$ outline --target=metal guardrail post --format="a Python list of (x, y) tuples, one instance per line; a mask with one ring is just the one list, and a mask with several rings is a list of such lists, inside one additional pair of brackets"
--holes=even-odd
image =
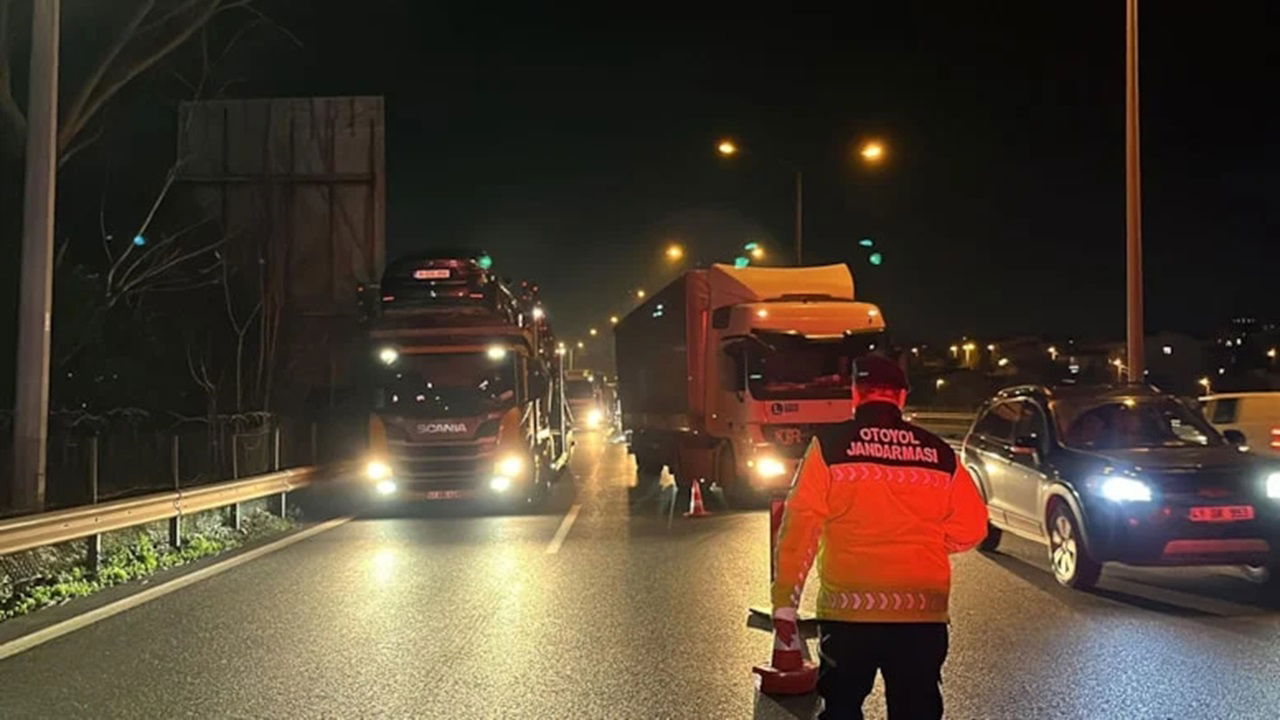
[[(281, 430), (278, 423), (273, 427), (272, 470), (278, 472), (281, 468)], [(287, 508), (287, 493), (282, 492), (268, 501), (269, 509), (272, 513), (282, 518), (285, 517)]]
[[(171, 459), (173, 486), (175, 492), (180, 492), (180, 468), (179, 464), (180, 456), (180, 436), (175, 433), (172, 437), (171, 452)], [(182, 540), (182, 517), (180, 513), (169, 519), (169, 542), (172, 547), (177, 548), (181, 546)]]
[[(99, 494), (99, 439), (96, 434), (90, 437), (89, 480), (90, 500), (93, 505), (98, 504)], [(101, 534), (95, 533), (87, 538), (86, 559), (86, 564), (90, 573), (96, 575), (101, 567)]]

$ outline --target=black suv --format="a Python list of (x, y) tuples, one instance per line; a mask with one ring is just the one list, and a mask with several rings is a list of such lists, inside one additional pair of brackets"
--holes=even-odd
[(963, 458), (986, 500), (992, 527), (981, 548), (995, 550), (1004, 531), (1047, 544), (1055, 579), (1068, 587), (1087, 588), (1097, 582), (1103, 562), (1112, 561), (1135, 565), (1243, 565), (1273, 569), (1269, 582), (1273, 590), (1280, 578), (1280, 466), (1248, 453), (1242, 438), (1230, 432), (1224, 437), (1205, 421), (1197, 408), (1147, 385), (1094, 389), (1027, 386), (1003, 390), (981, 408), (963, 444)]

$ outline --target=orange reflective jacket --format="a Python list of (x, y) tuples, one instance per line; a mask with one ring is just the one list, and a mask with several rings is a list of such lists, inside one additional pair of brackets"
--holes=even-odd
[(947, 622), (950, 585), (950, 554), (973, 548), (986, 536), (987, 510), (971, 478), (950, 447), (940, 438), (903, 420), (899, 408), (888, 402), (869, 402), (858, 407), (854, 420), (824, 429), (812, 440), (793, 482), (777, 540), (772, 598), (774, 607), (797, 607), (807, 574), (817, 553), (821, 588), (817, 601), (819, 619), (864, 622)]

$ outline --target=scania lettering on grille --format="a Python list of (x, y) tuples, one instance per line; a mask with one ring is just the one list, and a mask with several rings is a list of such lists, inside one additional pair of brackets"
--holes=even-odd
[(426, 434), (438, 434), (443, 433), (456, 434), (469, 432), (466, 423), (442, 423), (421, 423), (417, 425), (416, 429), (419, 433)]

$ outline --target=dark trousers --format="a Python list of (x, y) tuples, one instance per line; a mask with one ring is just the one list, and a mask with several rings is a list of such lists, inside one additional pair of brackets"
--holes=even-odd
[(889, 720), (935, 720), (942, 717), (941, 670), (948, 651), (948, 629), (945, 623), (856, 623), (823, 621), (820, 625), (820, 664), (818, 689), (824, 704), (821, 720), (861, 720), (863, 702), (872, 689), (877, 671), (883, 673)]

